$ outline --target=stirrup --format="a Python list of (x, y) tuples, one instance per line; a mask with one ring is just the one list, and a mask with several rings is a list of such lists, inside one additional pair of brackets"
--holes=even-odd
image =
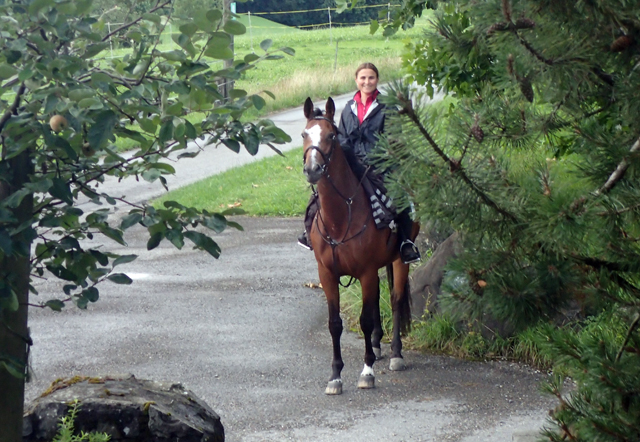
[[(409, 240), (402, 241), (400, 248), (400, 256), (404, 264), (409, 264), (417, 262), (421, 260), (421, 256), (417, 247), (413, 242)], [(406, 250), (408, 248), (404, 246), (409, 246), (408, 250)]]
[(313, 250), (313, 249), (309, 243), (308, 238), (305, 230), (298, 238), (297, 244), (303, 248), (310, 251)]

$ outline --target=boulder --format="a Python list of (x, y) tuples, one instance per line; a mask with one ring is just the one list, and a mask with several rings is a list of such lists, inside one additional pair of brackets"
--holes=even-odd
[(421, 318), (425, 313), (430, 314), (439, 312), (438, 301), (440, 290), (444, 275), (444, 267), (451, 258), (455, 257), (458, 249), (458, 234), (454, 233), (438, 245), (431, 257), (426, 263), (415, 270), (412, 275), (411, 292), (412, 303), (411, 307), (414, 317)]
[(224, 430), (220, 418), (209, 406), (180, 384), (137, 379), (132, 375), (85, 377), (79, 376), (55, 381), (42, 395), (27, 406), (24, 416), (23, 442), (51, 441), (57, 432), (60, 419), (66, 415), (77, 399), (79, 408), (74, 424), (76, 431), (108, 433), (111, 441), (162, 442), (178, 441), (183, 442), (224, 442)]

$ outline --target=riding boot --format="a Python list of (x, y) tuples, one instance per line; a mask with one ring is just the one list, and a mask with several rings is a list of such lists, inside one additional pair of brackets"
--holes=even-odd
[(411, 239), (411, 235), (413, 227), (413, 222), (410, 215), (410, 209), (405, 209), (397, 215), (396, 220), (397, 224), (398, 240), (400, 244), (400, 256), (404, 264), (408, 264), (416, 262), (421, 260), (421, 256), (417, 247)]
[(311, 194), (307, 208), (305, 212), (305, 217), (304, 221), (305, 229), (302, 233), (298, 238), (298, 245), (308, 250), (313, 250), (309, 237), (312, 226), (318, 207), (317, 195), (315, 192)]

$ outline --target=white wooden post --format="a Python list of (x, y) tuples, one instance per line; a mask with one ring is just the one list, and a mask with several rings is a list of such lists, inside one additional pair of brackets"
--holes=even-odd
[(252, 53), (254, 53), (253, 39), (252, 32), (251, 17), (251, 13), (252, 12), (248, 11), (248, 17), (249, 31), (250, 35), (251, 49)]
[(332, 27), (331, 16), (330, 7), (328, 7), (329, 24), (330, 34), (330, 44), (332, 44)]
[[(109, 40), (110, 50), (111, 58), (113, 58), (113, 55), (112, 40), (110, 35)], [(107, 23), (108, 29), (108, 33), (111, 34), (111, 29), (110, 22)]]

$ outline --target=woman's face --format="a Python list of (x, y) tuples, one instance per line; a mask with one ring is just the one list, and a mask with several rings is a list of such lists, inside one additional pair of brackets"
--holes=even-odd
[(367, 95), (371, 95), (377, 88), (378, 78), (375, 72), (371, 69), (362, 69), (357, 73), (356, 78), (356, 84), (359, 91), (363, 94)]

